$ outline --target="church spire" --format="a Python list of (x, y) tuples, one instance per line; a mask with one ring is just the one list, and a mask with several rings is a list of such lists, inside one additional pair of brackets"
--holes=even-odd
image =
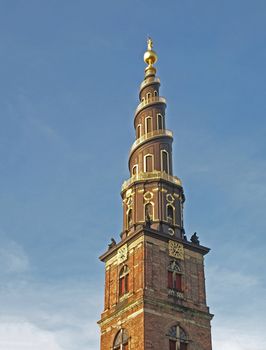
[(152, 228), (167, 234), (176, 235), (176, 237), (183, 238), (183, 206), (184, 198), (182, 185), (180, 179), (173, 175), (172, 147), (173, 135), (171, 131), (166, 129), (166, 99), (160, 95), (160, 80), (156, 75), (156, 69), (154, 65), (159, 57), (153, 49), (153, 42), (151, 38), (147, 39), (147, 49), (144, 54), (144, 61), (147, 65), (144, 79), (140, 86), (139, 95), (139, 103), (135, 111), (134, 120), (134, 125), (136, 138), (130, 150), (129, 157), (129, 163), (130, 179), (124, 182), (121, 193), (123, 201), (124, 213), (124, 219), (122, 237), (124, 239), (134, 232), (137, 228), (148, 220)]

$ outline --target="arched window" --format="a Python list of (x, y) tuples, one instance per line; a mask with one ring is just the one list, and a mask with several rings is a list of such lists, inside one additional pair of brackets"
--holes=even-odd
[(128, 350), (128, 345), (129, 339), (127, 331), (125, 329), (121, 329), (117, 334), (114, 340), (113, 350)]
[(174, 207), (170, 204), (168, 204), (166, 210), (167, 217), (167, 221), (172, 224), (174, 224), (174, 214), (175, 210)]
[(145, 133), (150, 133), (152, 130), (152, 118), (148, 116), (148, 117), (145, 118)]
[(176, 326), (171, 327), (167, 335), (168, 335), (169, 339), (169, 350), (188, 350), (188, 346), (187, 348), (188, 342), (188, 337), (184, 330), (179, 326), (178, 325)]
[(125, 264), (121, 270), (119, 276), (119, 295), (120, 297), (128, 293), (128, 282), (129, 270), (127, 266)]
[(164, 172), (169, 173), (169, 155), (167, 151), (166, 150), (162, 150), (161, 153), (161, 171)]
[(138, 124), (137, 129), (137, 139), (141, 137), (141, 124)]
[(147, 95), (147, 99), (148, 101), (151, 97), (151, 93), (149, 93), (151, 92), (147, 93), (146, 97)]
[(146, 203), (145, 206), (145, 220), (150, 219), (148, 220), (153, 220), (153, 207), (152, 203), (148, 202), (150, 203)]
[(172, 260), (168, 268), (168, 288), (180, 292), (182, 292), (182, 275), (180, 267), (178, 263), (174, 260)]
[(163, 129), (163, 116), (161, 114), (157, 114), (157, 129), (159, 130)]
[(132, 176), (136, 176), (138, 173), (138, 164), (137, 164), (133, 166), (132, 169)]
[(158, 93), (155, 89), (154, 92), (154, 96), (158, 96)]
[(162, 116), (159, 112), (157, 115), (157, 129), (159, 130), (164, 129), (164, 119), (163, 114)]
[(127, 215), (127, 227), (130, 228), (131, 227), (133, 223), (132, 216), (132, 209), (129, 209)]
[(153, 160), (153, 155), (149, 154), (144, 156), (144, 172), (152, 172), (154, 167)]

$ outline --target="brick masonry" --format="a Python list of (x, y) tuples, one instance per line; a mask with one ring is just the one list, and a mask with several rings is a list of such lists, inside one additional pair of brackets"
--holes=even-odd
[[(106, 268), (105, 279), (105, 309), (99, 322), (101, 329), (101, 350), (111, 349), (116, 334), (122, 328), (127, 329), (130, 338), (129, 343), (129, 349), (139, 350), (148, 349), (160, 350), (168, 348), (168, 341), (167, 333), (172, 325), (180, 325), (188, 335), (188, 350), (211, 350), (211, 340), (210, 321), (212, 317), (206, 304), (204, 269), (204, 260), (203, 253), (199, 251), (200, 247), (196, 249), (191, 243), (184, 244), (184, 260), (176, 259), (169, 256), (168, 243), (168, 238), (160, 235), (154, 230), (143, 229), (138, 233), (138, 237), (134, 237), (126, 243), (128, 247), (128, 259), (119, 265), (117, 257), (119, 246), (111, 251), (105, 261)], [(183, 298), (170, 295), (167, 283), (168, 266), (173, 259), (177, 261), (182, 271)], [(125, 263), (129, 269), (129, 289), (127, 294), (119, 299), (119, 273)]]

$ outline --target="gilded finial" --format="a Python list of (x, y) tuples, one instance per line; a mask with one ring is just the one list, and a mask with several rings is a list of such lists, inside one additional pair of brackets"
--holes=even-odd
[(153, 44), (153, 42), (151, 38), (149, 37), (148, 36), (147, 43), (147, 48), (148, 50), (152, 50)]
[(156, 53), (157, 52), (153, 51), (153, 42), (151, 38), (149, 37), (148, 36), (147, 45), (147, 50), (144, 54), (144, 60), (148, 65), (149, 68), (151, 68), (156, 62), (158, 58)]

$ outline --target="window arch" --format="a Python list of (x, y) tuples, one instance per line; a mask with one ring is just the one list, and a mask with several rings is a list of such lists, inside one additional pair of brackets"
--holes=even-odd
[(153, 220), (154, 214), (154, 207), (152, 202), (149, 202), (145, 204), (144, 209), (144, 216), (145, 220)]
[(178, 263), (174, 260), (172, 261), (171, 261), (169, 266), (168, 267), (168, 288), (179, 292), (183, 292), (182, 283), (182, 274), (181, 269)]
[(146, 95), (148, 101), (151, 97), (151, 93), (149, 91)]
[(188, 337), (186, 333), (183, 328), (182, 329), (179, 325), (175, 325), (169, 329), (168, 334), (167, 334), (169, 338), (169, 350), (188, 350)]
[(148, 154), (144, 156), (144, 172), (152, 172), (154, 169), (154, 159), (152, 154)]
[(143, 125), (139, 124), (137, 126), (137, 139), (141, 137), (142, 132), (141, 128), (142, 130), (142, 126)]
[(172, 224), (176, 223), (175, 222), (175, 209), (173, 205), (171, 204), (167, 204), (166, 211), (167, 221)]
[(119, 276), (119, 295), (120, 297), (128, 293), (128, 288), (129, 270), (128, 268), (125, 264), (120, 271)]
[(128, 350), (128, 345), (129, 339), (127, 331), (125, 329), (121, 329), (117, 334), (115, 337), (113, 346), (113, 350)]
[(138, 164), (135, 164), (132, 168), (132, 176), (136, 176), (138, 173)]
[(161, 171), (164, 172), (169, 173), (169, 153), (165, 150), (161, 150)]
[(129, 209), (127, 213), (127, 228), (130, 228), (132, 226), (133, 222), (132, 213), (132, 209)]
[(158, 94), (157, 90), (154, 90), (154, 96), (158, 96)]
[(161, 114), (157, 114), (157, 129), (160, 130), (164, 128), (164, 120), (162, 115)]
[(145, 118), (145, 133), (150, 133), (152, 130), (152, 118), (149, 116)]

